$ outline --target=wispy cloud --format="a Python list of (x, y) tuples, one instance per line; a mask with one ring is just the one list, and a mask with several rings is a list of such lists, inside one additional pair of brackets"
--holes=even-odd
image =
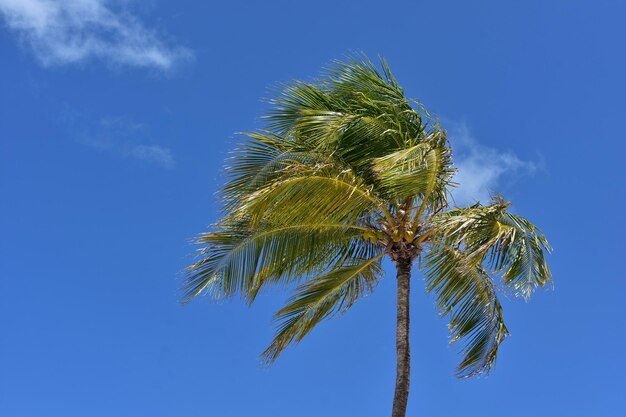
[(162, 168), (171, 169), (175, 167), (175, 159), (171, 150), (166, 147), (149, 143), (145, 138), (148, 134), (146, 125), (136, 122), (124, 117), (116, 117), (114, 118), (105, 118), (101, 119), (97, 127), (85, 131), (79, 135), (78, 139), (80, 143), (97, 150), (108, 153), (115, 156), (140, 160), (154, 164)]
[(126, 2), (103, 0), (0, 0), (0, 15), (4, 16), (6, 26), (18, 34), (20, 38), (35, 54), (42, 64), (47, 66), (79, 63), (94, 59), (98, 59), (115, 66), (128, 66), (150, 68), (166, 71), (175, 67), (178, 63), (191, 57), (191, 53), (188, 49), (170, 45), (159, 37), (156, 32), (148, 28), (124, 7)]
[(454, 151), (454, 164), (458, 168), (458, 172), (454, 179), (459, 185), (453, 192), (454, 201), (460, 205), (472, 204), (478, 201), (484, 204), (488, 203), (493, 195), (499, 191), (505, 180), (513, 180), (520, 176), (534, 174), (540, 167), (539, 163), (531, 161), (523, 160), (511, 152), (504, 152), (478, 143), (465, 124), (453, 124), (448, 135)]
[(157, 145), (137, 145), (128, 150), (127, 156), (155, 163), (165, 168), (170, 169), (174, 167), (174, 159), (171, 150)]

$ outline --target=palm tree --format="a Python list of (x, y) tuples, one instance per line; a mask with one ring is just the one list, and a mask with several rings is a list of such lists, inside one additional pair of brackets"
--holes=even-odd
[[(452, 342), (463, 341), (463, 359), (456, 372), (462, 378), (489, 371), (496, 358), (499, 345), (508, 335), (497, 296), (498, 288), (528, 299), (534, 289), (552, 281), (543, 254), (551, 249), (542, 232), (524, 218), (507, 211), (509, 204), (498, 196), (489, 204), (454, 208), (449, 205), (454, 170), (445, 129), (420, 105), (409, 100), (383, 60), (380, 70), (364, 56), (336, 64), (315, 82), (296, 82), (285, 87), (271, 103), (266, 130), (250, 133), (227, 163), (228, 181), (222, 189), (223, 215), (212, 231), (199, 235), (199, 261), (189, 266), (183, 289), (185, 303), (205, 292), (218, 299), (240, 293), (251, 304), (261, 289), (274, 285), (294, 284), (295, 293), (275, 316), (278, 323), (277, 335), (261, 357), (271, 364), (289, 344), (298, 342), (323, 320), (346, 311), (361, 297), (369, 293), (382, 277), (382, 258), (389, 256), (397, 268), (397, 372), (392, 417), (406, 415), (410, 370), (409, 327), (409, 293), (412, 266), (418, 258), (428, 292), (434, 294), (441, 315), (449, 317)], [(499, 276), (499, 287), (491, 275)]]

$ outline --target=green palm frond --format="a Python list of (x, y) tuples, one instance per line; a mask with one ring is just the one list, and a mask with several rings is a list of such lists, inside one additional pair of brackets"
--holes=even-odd
[(544, 251), (550, 254), (551, 248), (543, 233), (526, 219), (520, 216), (505, 212), (499, 220), (505, 226), (511, 227), (515, 231), (509, 240), (502, 243), (494, 251), (492, 262), (497, 272), (502, 272), (505, 284), (512, 289), (514, 293), (528, 299), (536, 288), (543, 287), (547, 284), (552, 282), (552, 275), (545, 259)]
[(315, 83), (297, 82), (284, 88), (271, 103), (273, 105), (267, 118), (271, 129), (296, 142), (314, 146), (317, 150), (335, 154), (354, 168), (358, 174), (362, 174), (365, 167), (369, 167), (371, 158), (384, 156), (391, 152), (405, 148), (428, 135), (428, 119), (424, 122), (420, 112), (413, 109), (385, 62), (381, 73), (371, 61), (363, 59), (339, 63), (327, 73), (328, 77)]
[(336, 97), (353, 106), (380, 108), (391, 108), (396, 107), (399, 114), (404, 110), (412, 110), (402, 88), (393, 75), (386, 61), (381, 58), (381, 72), (374, 63), (365, 56), (357, 56), (343, 61), (335, 61), (333, 66), (326, 71), (326, 77), (322, 83)]
[(336, 104), (323, 88), (315, 84), (299, 81), (290, 85), (284, 86), (276, 97), (268, 101), (272, 106), (268, 114), (265, 118), (268, 122), (268, 128), (273, 131), (284, 136), (293, 136), (295, 123), (301, 116), (302, 109), (310, 110), (327, 111), (339, 110)]
[(292, 342), (298, 342), (311, 331), (313, 327), (321, 321), (336, 314), (345, 312), (361, 297), (369, 292), (378, 281), (382, 270), (380, 260), (384, 254), (380, 254), (369, 259), (353, 259), (350, 263), (307, 282), (298, 288), (295, 295), (288, 300), (288, 304), (276, 313), (275, 317), (279, 324), (277, 333), (273, 341), (263, 354), (263, 359), (269, 363), (273, 362), (284, 349)]
[(492, 205), (486, 206), (477, 205), (467, 208), (460, 208), (436, 216), (433, 221), (443, 241), (452, 246), (462, 246), (467, 254), (467, 263), (470, 268), (485, 263), (490, 266), (494, 273), (501, 273), (506, 287), (512, 290), (514, 294), (528, 299), (535, 289), (552, 282), (552, 277), (546, 262), (544, 252), (550, 252), (551, 248), (543, 233), (525, 218), (508, 212), (508, 204), (497, 198)]
[(495, 289), (490, 277), (481, 266), (467, 267), (465, 255), (462, 251), (446, 246), (436, 246), (427, 255), (425, 280), (427, 291), (436, 295), (437, 303), (440, 313), (444, 316), (450, 316), (449, 327), (453, 343), (463, 340), (465, 345), (463, 349), (464, 358), (457, 368), (457, 376), (466, 377), (489, 371), (495, 361), (500, 343), (509, 335), (503, 320), (501, 307), (496, 295)]
[(375, 155), (383, 155), (394, 150), (401, 149), (404, 145), (404, 139), (398, 135), (397, 126), (388, 122), (380, 114), (364, 114), (353, 109), (340, 109), (333, 111), (323, 111), (307, 109), (301, 109), (299, 118), (295, 120), (294, 129), (298, 142), (305, 142), (311, 146), (315, 146), (316, 151), (320, 152), (333, 153), (339, 158), (349, 164), (359, 172), (368, 166), (367, 161)]

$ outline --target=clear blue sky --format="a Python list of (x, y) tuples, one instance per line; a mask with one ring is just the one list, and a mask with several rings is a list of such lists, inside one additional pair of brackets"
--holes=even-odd
[(273, 291), (249, 309), (237, 300), (214, 305), (205, 298), (183, 307), (176, 302), (181, 269), (190, 261), (190, 239), (217, 219), (215, 192), (222, 181), (221, 165), (236, 140), (235, 132), (257, 128), (265, 106), (260, 100), (274, 83), (315, 76), (326, 63), (353, 50), (385, 55), (409, 96), (417, 97), (448, 124), (469, 184), (468, 193), (503, 192), (515, 209), (542, 227), (556, 250), (549, 259), (555, 279), (555, 291), (539, 291), (531, 302), (504, 300), (505, 314), (512, 336), (503, 344), (495, 371), (488, 377), (460, 381), (453, 377), (458, 348), (449, 346), (446, 326), (416, 278), (412, 302), (413, 368), (409, 415), (435, 417), (626, 416), (623, 392), (626, 369), (624, 307), (624, 134), (626, 57), (624, 53), (626, 5), (618, 1), (503, 1), (307, 2), (123, 2), (85, 0), (81, 3), (0, 0), (0, 415), (8, 417), (383, 416), (390, 412), (395, 370), (394, 323), (395, 280), (390, 276), (345, 316), (322, 325), (269, 369), (259, 367), (258, 356), (274, 334), (271, 318), (288, 293)]

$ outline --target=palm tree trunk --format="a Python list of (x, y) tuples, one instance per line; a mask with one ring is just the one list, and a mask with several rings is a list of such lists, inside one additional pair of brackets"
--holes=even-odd
[(397, 277), (397, 317), (396, 340), (397, 366), (395, 391), (392, 412), (392, 417), (405, 417), (409, 392), (410, 376), (410, 356), (409, 333), (409, 324), (410, 322), (409, 311), (410, 278), (411, 274), (411, 259), (402, 258), (396, 259)]

